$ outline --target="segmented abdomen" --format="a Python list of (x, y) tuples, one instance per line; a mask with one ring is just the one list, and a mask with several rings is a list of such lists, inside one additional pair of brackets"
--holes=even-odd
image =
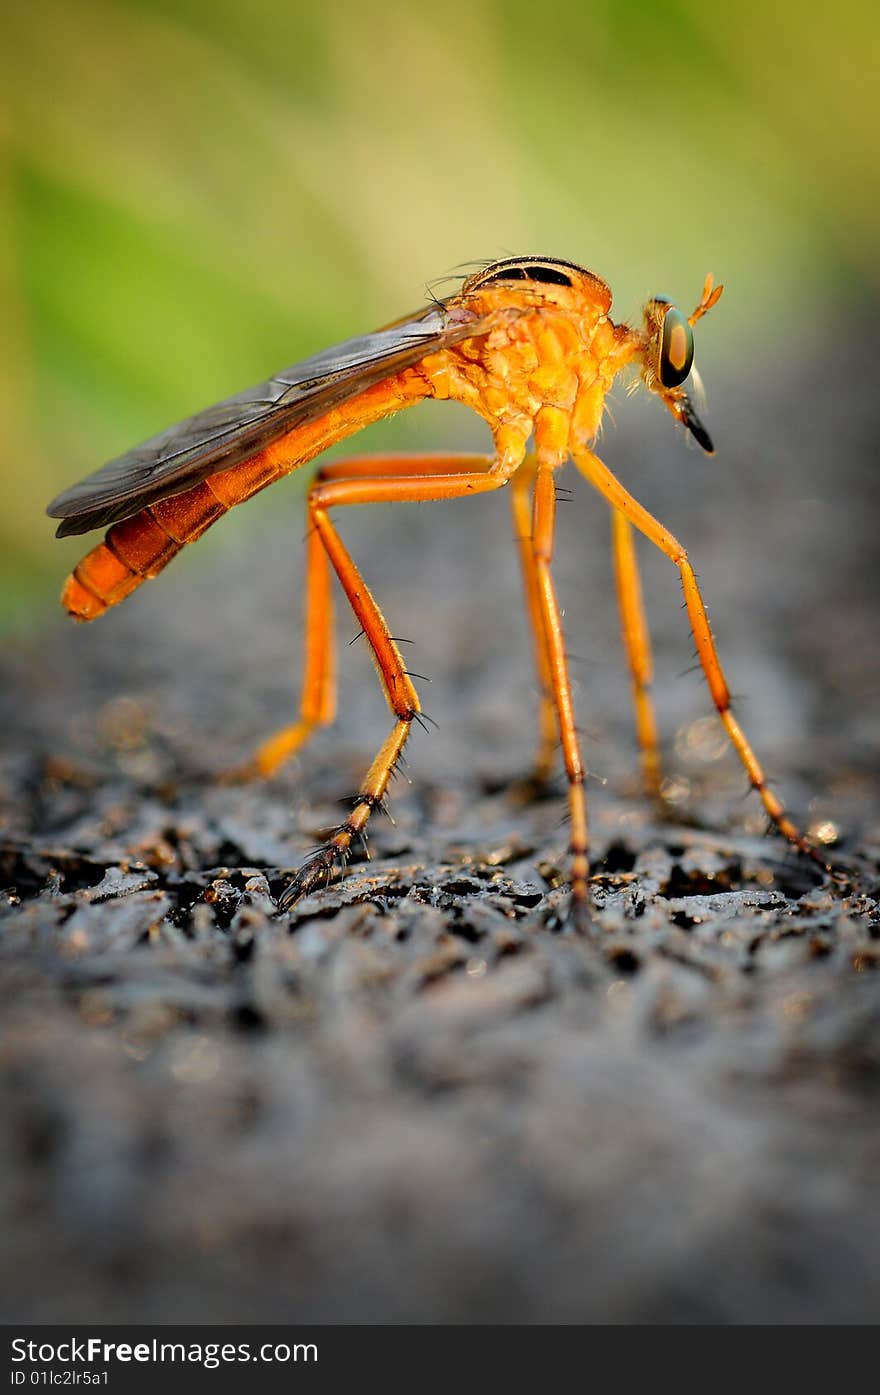
[(271, 483), (283, 473), (266, 451), (232, 469), (215, 474), (186, 492), (167, 498), (110, 527), (103, 540), (82, 559), (64, 585), (61, 600), (69, 615), (80, 621), (91, 621), (122, 600), (146, 580), (156, 577), (187, 543), (194, 541), (229, 509)]
[(67, 580), (62, 593), (61, 602), (73, 619), (90, 622), (124, 599), (144, 581), (158, 575), (186, 544), (195, 540), (225, 512), (361, 428), (430, 395), (432, 384), (415, 370), (404, 370), (282, 437), (250, 459), (211, 476), (185, 492), (168, 497), (113, 525), (99, 544), (81, 560)]

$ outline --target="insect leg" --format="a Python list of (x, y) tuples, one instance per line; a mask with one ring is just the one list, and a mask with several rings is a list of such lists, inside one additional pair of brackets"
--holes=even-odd
[(313, 527), (309, 532), (306, 544), (305, 656), (299, 718), (297, 722), (280, 729), (259, 746), (252, 759), (239, 769), (222, 777), (226, 780), (270, 778), (310, 737), (316, 726), (332, 724), (336, 710), (336, 678), (333, 639), (333, 603), (329, 560), (320, 534)]
[[(420, 706), (418, 695), (405, 670), (403, 659), (383, 615), (326, 512), (310, 502), (309, 521), (340, 581), (372, 651), (381, 685), (395, 718), (394, 726), (365, 776), (349, 816), (332, 834), (325, 845), (302, 867), (280, 903), (282, 908), (323, 881), (337, 862), (345, 860), (354, 840), (362, 834), (373, 809), (381, 803)], [(326, 486), (317, 485), (311, 499)]]
[(660, 758), (656, 721), (650, 691), (653, 669), (650, 639), (645, 614), (633, 529), (625, 515), (619, 509), (611, 508), (612, 536), (615, 576), (621, 619), (622, 634), (631, 673), (637, 736), (641, 752), (645, 793), (658, 799), (660, 790)]
[(705, 608), (688, 555), (679, 541), (628, 493), (604, 463), (583, 447), (574, 457), (576, 465), (595, 488), (640, 531), (675, 563), (681, 574), (685, 605), (696, 645), (697, 654), (713, 700), (726, 731), (770, 819), (789, 841), (825, 868), (825, 863), (818, 852), (801, 834), (786, 814), (782, 803), (768, 786), (763, 770), (733, 712), (728, 688), (718, 657)]
[(340, 479), (366, 479), (441, 476), (485, 472), (492, 461), (485, 454), (439, 453), (405, 453), (382, 455), (368, 454), (346, 457), (322, 466), (315, 478), (315, 484)]
[[(389, 782), (420, 709), (419, 697), (406, 671), (402, 657), (379, 608), (330, 519), (328, 510), (336, 506), (385, 502), (414, 502), (458, 497), (491, 491), (506, 483), (515, 466), (477, 472), (467, 468), (456, 473), (456, 459), (447, 457), (444, 465), (435, 457), (422, 462), (422, 475), (416, 476), (405, 466), (400, 478), (387, 474), (396, 467), (393, 458), (361, 467), (360, 476), (316, 482), (309, 494), (309, 516), (372, 649), (378, 675), (396, 722), (366, 774), (350, 816), (336, 829), (326, 844), (302, 866), (278, 902), (282, 910), (324, 880), (337, 861), (344, 861), (355, 838), (362, 835), (373, 809), (382, 803)], [(376, 479), (370, 477), (372, 467), (386, 472)], [(414, 457), (403, 457), (414, 468)]]
[(532, 542), (532, 512), (531, 489), (535, 473), (533, 460), (527, 460), (510, 483), (515, 536), (520, 557), (528, 616), (533, 639), (534, 654), (539, 686), (539, 747), (533, 771), (533, 783), (539, 788), (547, 783), (553, 772), (558, 737), (549, 661), (542, 617), (534, 552)]
[[(329, 559), (318, 530), (310, 526), (307, 542), (305, 628), (305, 661), (299, 720), (279, 730), (260, 745), (250, 761), (220, 777), (226, 782), (271, 777), (308, 741), (316, 726), (332, 724), (336, 711), (336, 680), (332, 630), (333, 608)], [(446, 473), (458, 469), (465, 472), (487, 464), (483, 455), (436, 456), (424, 455), (381, 457), (370, 455), (348, 457), (323, 467), (315, 476), (315, 484), (331, 479), (387, 476), (392, 469), (401, 475), (413, 474)]]
[(550, 681), (569, 789), (571, 876), (572, 905), (577, 924), (582, 927), (589, 919), (589, 890), (588, 832), (584, 767), (579, 747), (560, 611), (551, 574), (555, 518), (555, 485), (552, 467), (539, 466), (534, 493), (532, 540), (537, 595), (545, 642)]

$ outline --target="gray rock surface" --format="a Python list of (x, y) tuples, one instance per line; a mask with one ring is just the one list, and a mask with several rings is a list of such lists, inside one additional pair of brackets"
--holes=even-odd
[(440, 732), (415, 735), (389, 820), (375, 816), (368, 861), (279, 919), (273, 906), (285, 876), (338, 814), (388, 726), (363, 642), (340, 607), (341, 719), (267, 787), (222, 788), (205, 780), (289, 717), (295, 691), (301, 505), (292, 486), (277, 486), (271, 508), (290, 507), (287, 529), (220, 530), (112, 616), (86, 630), (55, 626), (4, 656), (0, 942), (1, 1286), (7, 1321), (874, 1322), (880, 1300), (880, 959), (876, 551), (877, 407), (857, 382), (855, 351), (829, 388), (825, 360), (720, 393), (708, 416), (720, 453), (711, 463), (686, 450), (658, 409), (620, 406), (603, 455), (692, 550), (743, 720), (792, 809), (852, 872), (851, 888), (838, 891), (771, 837), (723, 743), (699, 674), (675, 681), (692, 659), (674, 571), (663, 558), (643, 557), (657, 656), (657, 698), (678, 822), (659, 821), (640, 798), (602, 505), (576, 477), (561, 515), (557, 565), (590, 765), (599, 935), (588, 942), (562, 930), (563, 796), (528, 803), (520, 786), (533, 749), (533, 683), (506, 505), (499, 498), (346, 516), (342, 526), (396, 633), (417, 640), (412, 666), (435, 680), (421, 691)]

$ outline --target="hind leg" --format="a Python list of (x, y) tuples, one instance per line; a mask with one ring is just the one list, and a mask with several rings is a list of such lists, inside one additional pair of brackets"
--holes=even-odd
[[(309, 517), (370, 646), (383, 692), (396, 721), (368, 770), (347, 819), (333, 831), (326, 843), (300, 868), (278, 902), (282, 910), (329, 877), (334, 866), (345, 861), (356, 838), (361, 838), (373, 810), (381, 804), (414, 722), (420, 720), (420, 702), (388, 624), (330, 518), (330, 508), (365, 503), (415, 502), (455, 498), (490, 491), (503, 486), (512, 470), (486, 469), (478, 473), (473, 470), (474, 457), (442, 459), (405, 457), (399, 476), (392, 475), (395, 459), (364, 463), (361, 469), (348, 469), (344, 478), (317, 482), (309, 495)], [(375, 477), (373, 470), (383, 467), (384, 473)]]

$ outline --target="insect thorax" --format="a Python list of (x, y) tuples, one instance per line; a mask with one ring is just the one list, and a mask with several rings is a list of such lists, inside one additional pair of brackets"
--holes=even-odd
[(486, 336), (472, 339), (426, 357), (418, 368), (429, 380), (433, 397), (461, 401), (486, 420), (496, 438), (521, 438), (523, 452), (543, 408), (565, 415), (570, 442), (574, 444), (593, 439), (598, 431), (607, 392), (616, 374), (634, 354), (631, 332), (624, 326), (615, 326), (608, 316), (593, 309), (580, 313), (553, 305), (517, 309)]

